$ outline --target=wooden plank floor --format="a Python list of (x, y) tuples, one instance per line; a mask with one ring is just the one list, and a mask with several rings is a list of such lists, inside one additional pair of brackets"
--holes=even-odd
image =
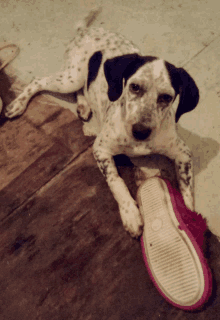
[[(149, 278), (142, 259), (139, 240), (132, 239), (123, 229), (116, 204), (92, 156), (92, 139), (83, 136), (81, 124), (72, 114), (44, 96), (38, 96), (32, 100), (27, 112), (21, 117), (13, 121), (2, 121), (0, 132), (0, 250), (0, 319), (45, 320), (49, 319), (58, 320), (68, 319), (81, 320), (122, 320), (167, 319), (171, 320), (218, 319), (220, 311), (220, 294), (219, 290), (220, 278), (220, 244), (211, 233), (207, 239), (207, 257), (213, 272), (214, 282), (213, 294), (209, 302), (202, 310), (195, 312), (184, 312), (169, 305), (159, 294)], [(133, 171), (131, 166), (121, 166), (121, 173), (127, 180), (134, 195), (136, 191), (133, 179)]]

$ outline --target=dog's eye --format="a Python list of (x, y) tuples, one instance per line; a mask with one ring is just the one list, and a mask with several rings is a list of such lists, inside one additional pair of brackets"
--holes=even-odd
[(167, 94), (163, 94), (158, 97), (158, 101), (156, 102), (160, 103), (164, 103), (169, 104), (172, 100), (173, 99), (172, 96), (171, 96)]
[(135, 93), (139, 93), (140, 91), (140, 86), (138, 84), (132, 83), (131, 83), (129, 87), (131, 92)]

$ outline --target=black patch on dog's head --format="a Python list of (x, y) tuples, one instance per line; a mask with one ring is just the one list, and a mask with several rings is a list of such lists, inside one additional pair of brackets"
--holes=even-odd
[(102, 53), (103, 52), (99, 51), (93, 54), (89, 61), (88, 68), (88, 73), (87, 90), (88, 90), (91, 83), (93, 81), (96, 79), (98, 73), (102, 60)]
[(177, 123), (182, 114), (186, 113), (193, 110), (197, 105), (199, 100), (199, 91), (197, 86), (195, 82), (189, 74), (182, 68), (177, 68), (173, 65), (165, 61), (165, 65), (168, 71), (170, 77), (171, 83), (175, 91), (176, 95), (180, 94), (179, 104), (177, 108), (176, 115), (176, 121)]
[(142, 66), (146, 63), (151, 62), (157, 59), (156, 57), (148, 56), (141, 56), (137, 54), (128, 54), (125, 55), (106, 60), (104, 64), (104, 71), (106, 79), (108, 83), (108, 96), (110, 101), (115, 101), (121, 96), (123, 88), (123, 79), (125, 79), (125, 84), (130, 77)]

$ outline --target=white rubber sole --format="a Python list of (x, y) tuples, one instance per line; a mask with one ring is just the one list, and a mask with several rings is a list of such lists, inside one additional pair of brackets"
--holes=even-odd
[(154, 177), (146, 181), (138, 190), (138, 201), (144, 221), (143, 241), (146, 258), (145, 263), (153, 281), (161, 293), (167, 300), (175, 305), (180, 306), (189, 307), (197, 304), (201, 299), (204, 293), (205, 285), (205, 281), (202, 264), (194, 247), (186, 232), (178, 228), (180, 224), (175, 215), (167, 185), (165, 181), (159, 178)]

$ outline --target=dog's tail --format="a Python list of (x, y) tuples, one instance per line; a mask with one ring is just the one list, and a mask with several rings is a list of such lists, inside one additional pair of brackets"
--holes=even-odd
[(75, 30), (78, 32), (82, 31), (90, 26), (96, 18), (101, 12), (102, 11), (102, 7), (97, 7), (93, 9), (84, 17), (84, 18), (75, 25)]

